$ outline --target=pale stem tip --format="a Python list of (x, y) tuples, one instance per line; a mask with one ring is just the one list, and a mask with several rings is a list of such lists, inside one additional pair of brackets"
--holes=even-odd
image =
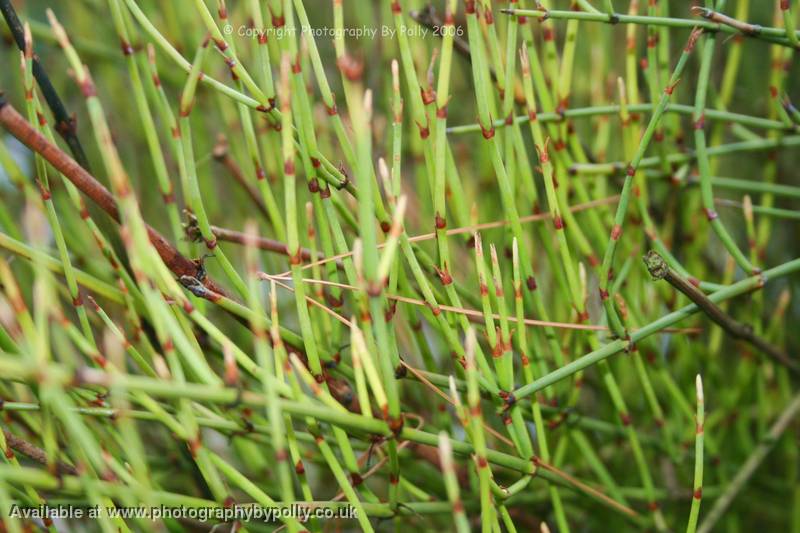
[(697, 399), (699, 403), (704, 402), (704, 393), (703, 388), (702, 379), (700, 374), (697, 374), (696, 379), (696, 383)]

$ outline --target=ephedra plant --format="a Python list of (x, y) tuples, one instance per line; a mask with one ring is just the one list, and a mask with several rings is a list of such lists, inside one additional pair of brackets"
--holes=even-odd
[(0, 54), (0, 411), (0, 512), (3, 531), (359, 531), (626, 531), (800, 531), (798, 348), (798, 145), (798, 2), (791, 0), (576, 0), (378, 0), (79, 0), (64, 2), (0, 0), (4, 39)]

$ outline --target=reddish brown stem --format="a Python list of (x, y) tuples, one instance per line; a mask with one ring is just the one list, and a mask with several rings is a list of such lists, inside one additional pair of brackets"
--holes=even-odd
[(695, 6), (690, 9), (694, 15), (703, 17), (709, 20), (730, 26), (738, 30), (747, 35), (754, 36), (759, 34), (761, 29), (760, 26), (741, 21), (710, 9), (698, 6)]
[[(46, 465), (48, 464), (47, 454), (44, 450), (4, 429), (3, 430), (4, 437), (8, 446), (15, 451), (22, 454), (31, 459), (41, 464)], [(68, 464), (58, 460), (56, 464), (57, 471), (59, 475), (78, 475), (76, 468)]]
[[(39, 154), (74, 184), (82, 192), (118, 223), (121, 221), (117, 204), (110, 191), (60, 148), (50, 142), (32, 126), (0, 94), (0, 124), (16, 138), (31, 150)], [(186, 276), (195, 277), (197, 273), (197, 264), (179, 253), (177, 249), (155, 229), (147, 225), (148, 236), (151, 242), (166, 265), (177, 277)], [(209, 290), (219, 294), (228, 294), (217, 284), (206, 275), (203, 282)]]
[[(230, 229), (212, 225), (211, 228), (213, 234), (218, 240), (248, 246), (248, 236), (242, 232)], [(260, 236), (256, 236), (252, 242), (258, 248), (262, 250), (287, 256), (291, 256), (286, 243), (276, 240)], [(188, 212), (189, 222), (185, 229), (187, 236), (192, 240), (196, 240), (200, 238), (195, 216)], [(307, 248), (300, 248), (300, 257), (304, 262), (308, 262), (312, 260), (311, 250)], [(314, 260), (324, 260), (325, 256), (320, 252)], [(343, 268), (341, 260), (337, 259), (336, 264), (339, 269)]]

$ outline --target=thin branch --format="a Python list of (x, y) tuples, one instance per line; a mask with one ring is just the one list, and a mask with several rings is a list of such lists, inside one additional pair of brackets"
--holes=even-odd
[[(120, 216), (117, 204), (112, 194), (95, 178), (60, 148), (50, 142), (24, 119), (4, 97), (0, 94), (0, 124), (28, 148), (39, 154), (67, 178), (115, 221), (120, 223)], [(147, 230), (151, 242), (166, 265), (178, 278), (182, 276), (195, 277), (198, 272), (198, 265), (193, 261), (185, 257), (164, 237), (156, 230), (148, 225)], [(225, 295), (227, 293), (207, 275), (202, 283), (213, 293)]]
[(784, 366), (795, 375), (800, 375), (800, 366), (783, 352), (760, 337), (755, 335), (751, 326), (736, 321), (713, 302), (697, 287), (668, 266), (662, 257), (657, 252), (650, 250), (643, 259), (652, 277), (657, 280), (661, 279), (665, 280), (695, 303), (710, 319), (721, 327), (729, 334), (735, 338), (743, 340), (751, 344), (776, 362)]
[[(43, 465), (48, 465), (49, 463), (46, 452), (40, 448), (22, 438), (17, 436), (5, 429), (2, 430), (7, 443), (10, 448)], [(75, 467), (61, 461), (56, 461), (57, 474), (61, 475), (67, 474), (76, 476), (80, 474)]]
[[(248, 246), (248, 236), (242, 232), (230, 229), (212, 225), (211, 228), (212, 232), (218, 240)], [(281, 241), (260, 236), (256, 236), (252, 243), (255, 247), (265, 251), (273, 252), (281, 255), (290, 256), (286, 243)], [(185, 231), (188, 238), (193, 241), (200, 238), (199, 230), (195, 215), (187, 213), (189, 221), (185, 228)], [(302, 261), (312, 261), (312, 256), (311, 251), (307, 248), (301, 248), (300, 251)], [(325, 260), (324, 254), (318, 252), (317, 257), (318, 260)], [(340, 260), (336, 260), (337, 267), (342, 268), (342, 264)]]
[(701, 6), (693, 6), (691, 9), (692, 15), (699, 16), (708, 20), (729, 26), (748, 36), (757, 36), (761, 30), (761, 26), (741, 21), (726, 15)]
[[(77, 134), (77, 128), (74, 114), (69, 113), (45, 70), (40, 63), (38, 56), (34, 52), (32, 60), (32, 72), (44, 98), (53, 115), (54, 121), (54, 128), (66, 143), (75, 161), (88, 172), (92, 172), (88, 160)], [(0, 0), (0, 8), (15, 42), (20, 51), (25, 52), (25, 31), (10, 0)], [(116, 235), (109, 234), (109, 243), (126, 270), (132, 274), (126, 252)], [(110, 232), (110, 227), (105, 220), (98, 216), (93, 206), (89, 206), (90, 215), (104, 232)]]
[[(590, 324), (547, 321), (527, 318), (523, 318), (522, 323), (527, 326), (542, 327), (551, 327), (563, 329), (586, 331), (609, 331), (607, 326)], [(438, 308), (442, 311), (465, 315), (471, 322), (478, 324), (485, 324), (485, 314), (481, 311), (460, 307), (440, 304)], [(348, 284), (310, 278), (300, 278), (301, 282), (334, 287), (357, 292), (359, 288)], [(426, 301), (397, 294), (385, 293), (386, 298), (398, 302), (421, 307), (425, 307), (429, 305)], [(256, 273), (260, 279), (274, 281), (287, 290), (293, 291), (294, 289), (280, 281), (292, 281), (291, 276), (279, 275), (272, 275), (262, 272)], [(699, 328), (664, 328), (664, 332), (675, 333), (696, 334), (703, 331)], [(514, 316), (509, 316), (505, 319), (512, 323), (518, 324), (519, 320)], [(309, 297), (305, 297), (308, 302), (315, 305), (322, 305)], [(496, 320), (500, 320), (500, 315), (493, 312), (490, 316)], [(344, 324), (349, 326), (349, 322), (342, 319)]]
[[(510, 221), (502, 220), (449, 229), (443, 233), (448, 236), (463, 234), (470, 234), (480, 231), (508, 226)], [(570, 211), (574, 213), (593, 208), (599, 206), (613, 204), (618, 201), (620, 195), (614, 195), (609, 197), (594, 200), (584, 203), (571, 206)], [(301, 270), (304, 270), (333, 261), (339, 262), (342, 259), (353, 256), (353, 252), (349, 251), (302, 265)], [(552, 217), (549, 213), (538, 213), (525, 216), (519, 218), (520, 223), (536, 222), (541, 221), (548, 220)], [(431, 232), (409, 237), (409, 243), (415, 243), (435, 239), (437, 233)], [(290, 275), (291, 271), (286, 271), (278, 275), (278, 277), (284, 277)], [(377, 245), (378, 249), (385, 248), (386, 242)]]

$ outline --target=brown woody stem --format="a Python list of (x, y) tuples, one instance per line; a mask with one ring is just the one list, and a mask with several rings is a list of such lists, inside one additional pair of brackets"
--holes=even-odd
[[(287, 256), (290, 256), (287, 244), (281, 241), (260, 236), (251, 237), (253, 245), (259, 249)], [(218, 240), (243, 245), (248, 245), (248, 236), (244, 233), (239, 231), (212, 225), (211, 230), (214, 235)], [(199, 238), (199, 230), (196, 224), (196, 218), (192, 213), (187, 213), (189, 221), (185, 229), (187, 235), (190, 239), (195, 240)], [(319, 252), (316, 257), (312, 259), (312, 252), (307, 248), (300, 248), (300, 257), (305, 262), (316, 260), (325, 260), (325, 256)], [(343, 268), (341, 260), (336, 260), (337, 267)]]
[[(8, 446), (17, 452), (35, 461), (44, 465), (48, 464), (47, 454), (44, 450), (4, 429), (3, 430), (4, 437)], [(72, 475), (78, 475), (77, 469), (71, 465), (58, 460), (56, 464), (57, 472), (61, 475), (65, 474)]]
[(734, 319), (713, 302), (695, 285), (671, 268), (657, 252), (651, 250), (643, 258), (650, 274), (656, 280), (663, 279), (685, 295), (702, 310), (714, 322), (735, 338), (746, 341), (775, 361), (784, 366), (795, 375), (800, 375), (800, 366), (786, 354), (760, 337), (755, 335), (751, 326), (739, 322)]
[[(60, 148), (50, 142), (24, 119), (4, 97), (0, 94), (0, 124), (16, 138), (31, 150), (39, 154), (67, 178), (115, 221), (121, 222), (117, 203), (109, 190)], [(164, 237), (157, 231), (148, 225), (147, 228), (149, 239), (166, 265), (177, 277), (186, 276), (194, 277), (197, 273), (197, 265), (191, 260), (185, 257)], [(220, 294), (228, 294), (221, 287), (207, 276), (203, 282), (210, 291)]]

